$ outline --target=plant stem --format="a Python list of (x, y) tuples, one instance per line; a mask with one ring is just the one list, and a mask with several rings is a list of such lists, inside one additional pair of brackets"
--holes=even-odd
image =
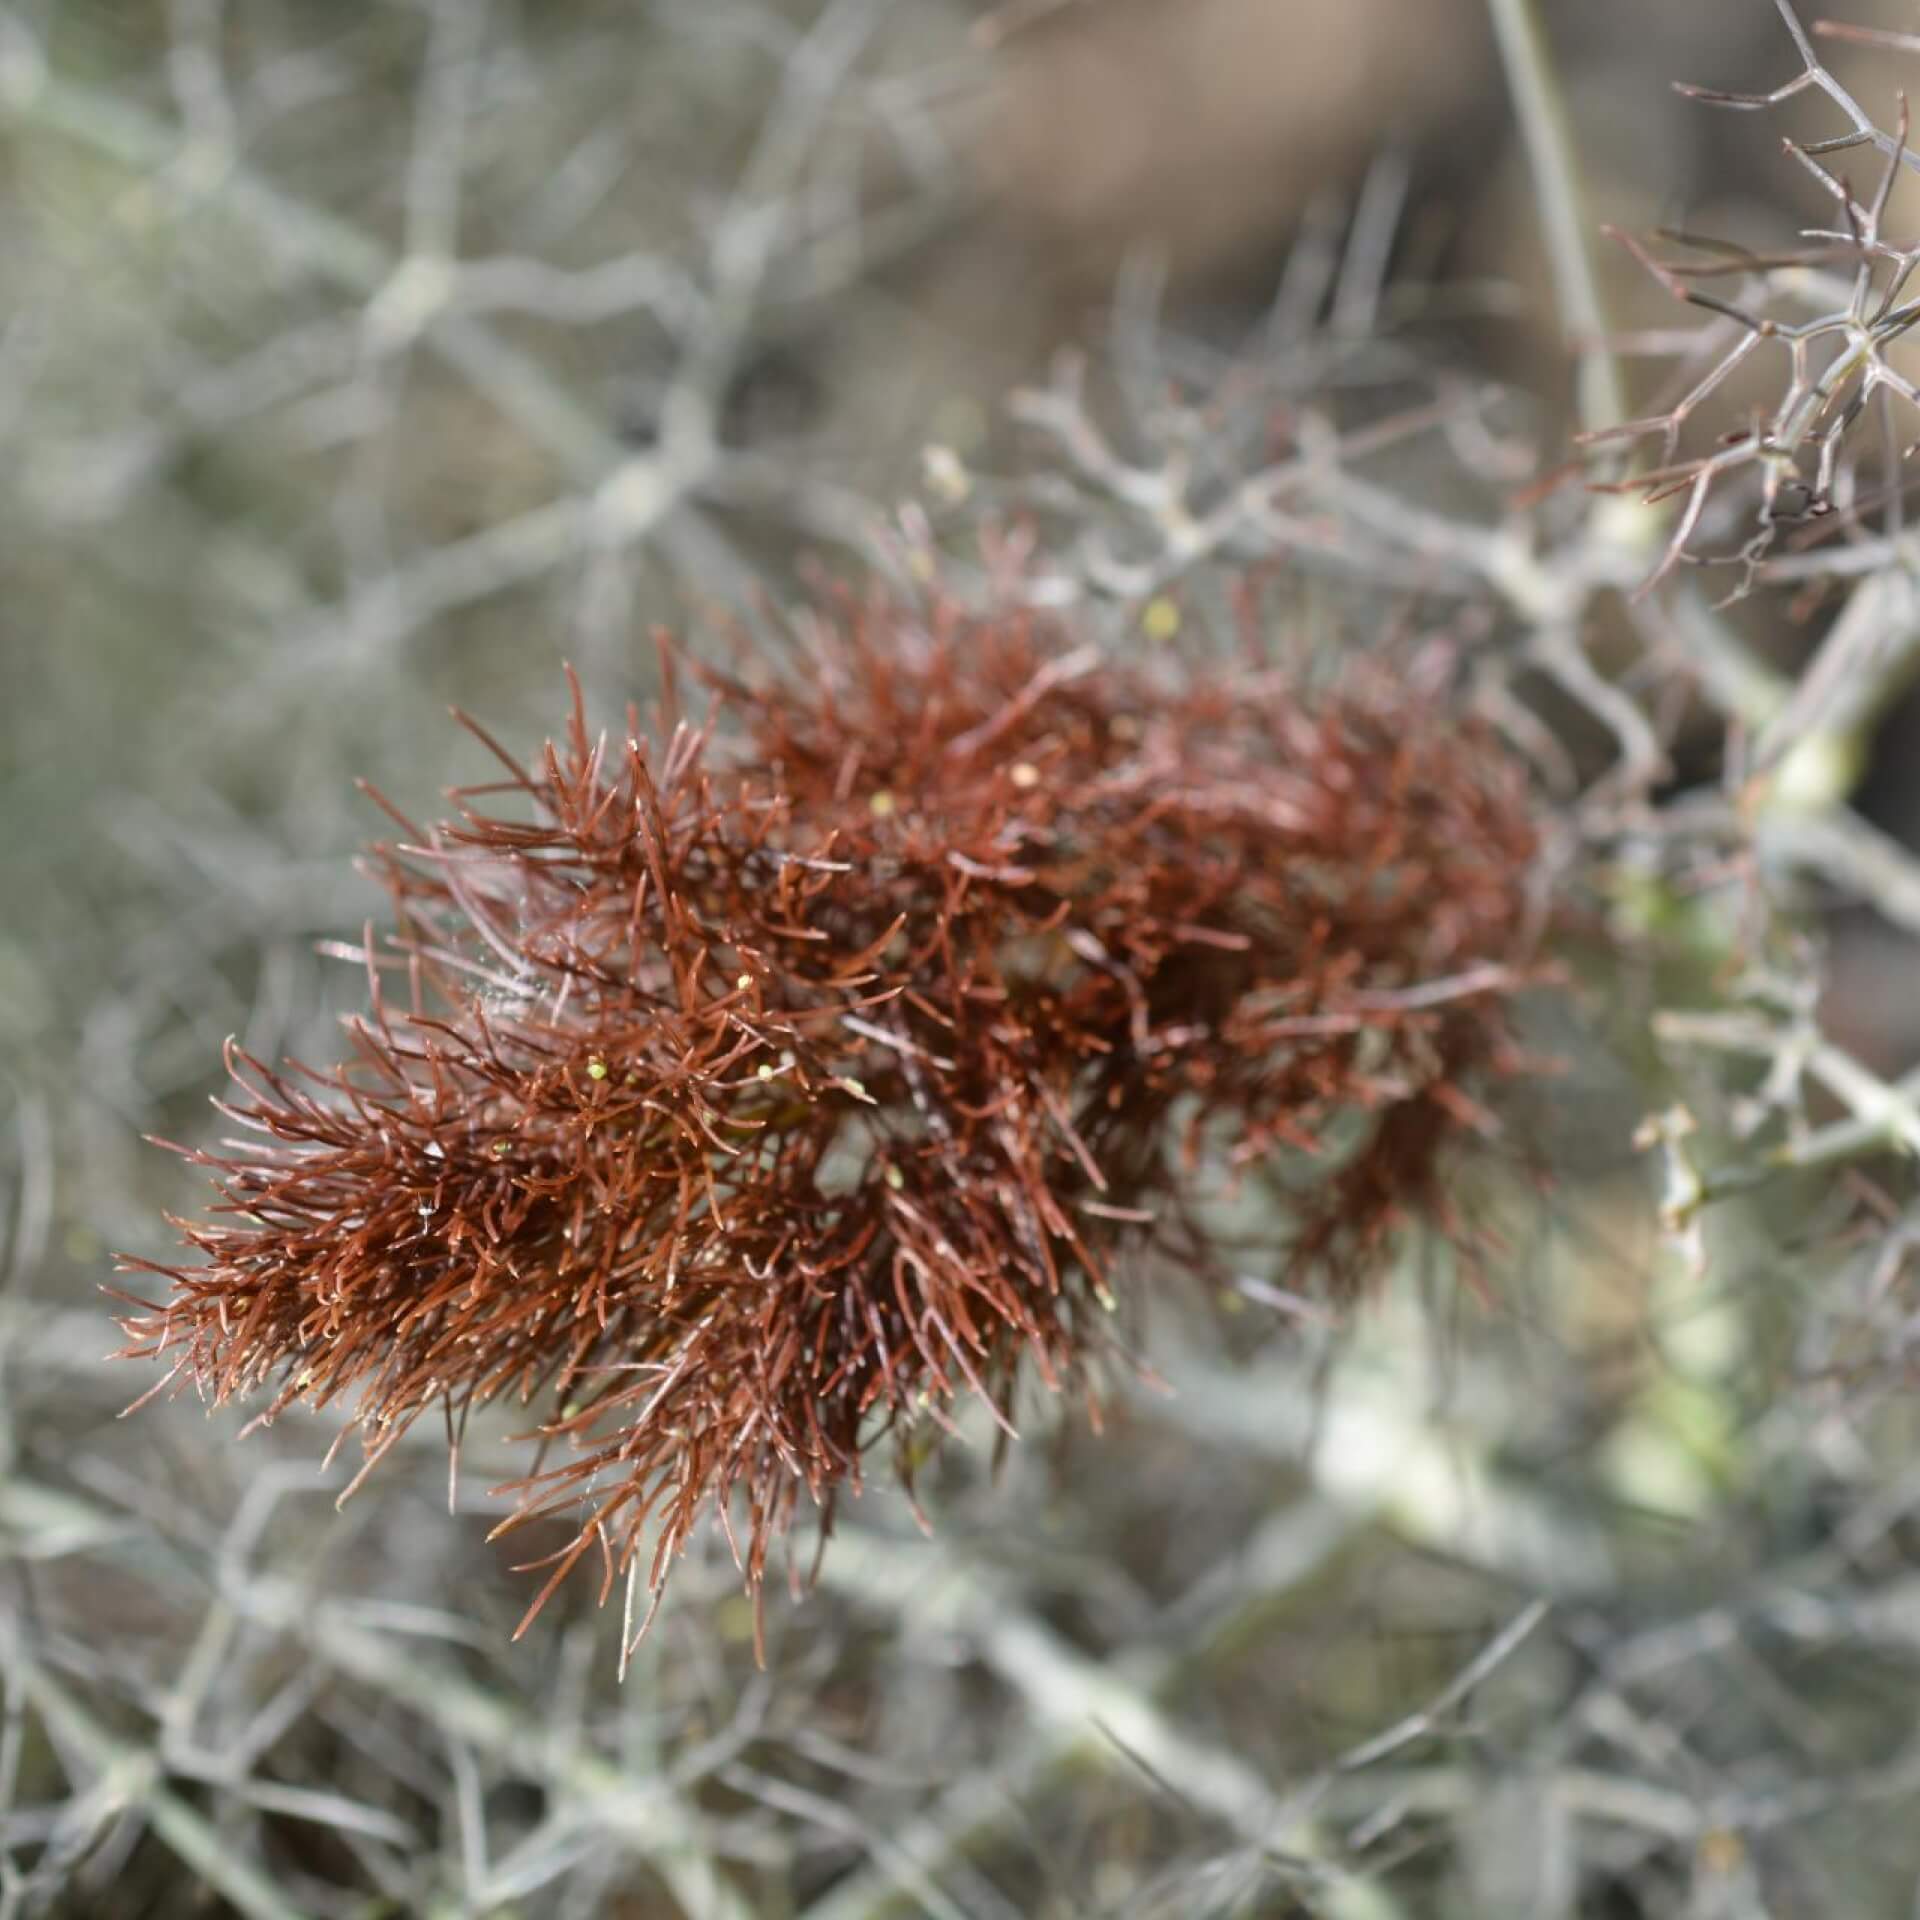
[(1568, 117), (1538, 17), (1536, 0), (1487, 0), (1525, 147), (1563, 330), (1579, 359), (1577, 401), (1582, 426), (1590, 433), (1620, 424), (1627, 416), (1619, 370), (1608, 342)]
[(302, 1911), (281, 1896), (254, 1862), (240, 1855), (205, 1817), (168, 1788), (157, 1756), (112, 1734), (51, 1673), (16, 1648), (8, 1665), (11, 1681), (43, 1720), (73, 1751), (98, 1770), (102, 1805), (135, 1809), (155, 1834), (201, 1882), (249, 1920), (302, 1920)]

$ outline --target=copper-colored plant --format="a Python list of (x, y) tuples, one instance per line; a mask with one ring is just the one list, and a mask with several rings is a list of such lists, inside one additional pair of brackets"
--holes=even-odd
[(510, 1526), (560, 1512), (579, 1522), (528, 1617), (584, 1554), (655, 1592), (703, 1511), (716, 1513), (754, 1590), (803, 1493), (827, 1513), (884, 1434), (908, 1483), (920, 1436), (971, 1393), (1010, 1431), (1017, 1376), (1080, 1392), (1106, 1350), (1121, 1248), (1161, 1241), (1204, 1260), (1194, 1186), (1224, 1168), (1290, 1182), (1290, 1270), (1349, 1290), (1413, 1215), (1451, 1224), (1445, 1185), (1453, 1146), (1489, 1125), (1470, 1087), (1519, 1067), (1509, 1004), (1532, 964), (1535, 845), (1521, 780), (1491, 740), (1375, 669), (1316, 692), (1266, 660), (1157, 668), (1108, 658), (1036, 617), (843, 601), (814, 619), (799, 669), (750, 688), (707, 672), (718, 718), (656, 742), (595, 737), (577, 696), (565, 742), (493, 786), (459, 791), (455, 821), (376, 851), (398, 915), (346, 1064), (324, 1073), (233, 1056), (242, 1142), (188, 1157), (214, 1170), (222, 1197), (211, 1222), (181, 1226), (201, 1264), (158, 1268), (172, 1289), (125, 1320), (132, 1347), (218, 1400), (263, 1389), (270, 1409), (350, 1397), (373, 1464), (418, 1415), (514, 1397), (558, 1456), (522, 1481)]

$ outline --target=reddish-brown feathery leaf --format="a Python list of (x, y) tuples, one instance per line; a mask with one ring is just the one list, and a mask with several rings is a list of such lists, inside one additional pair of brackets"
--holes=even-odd
[(1312, 694), (1270, 663), (1152, 668), (1113, 661), (1035, 617), (837, 600), (807, 624), (805, 657), (753, 687), (708, 675), (731, 711), (722, 737), (680, 726), (662, 746), (594, 737), (577, 698), (566, 740), (523, 769), (489, 739), (507, 779), (457, 794), (453, 821), (378, 851), (398, 919), (345, 1065), (321, 1075), (233, 1057), (242, 1142), (189, 1156), (216, 1174), (214, 1219), (182, 1230), (200, 1265), (160, 1269), (172, 1292), (125, 1321), (132, 1344), (216, 1398), (270, 1388), (270, 1408), (348, 1398), (375, 1455), (420, 1412), (518, 1398), (563, 1456), (522, 1482), (512, 1524), (565, 1513), (578, 1529), (537, 1600), (584, 1555), (658, 1585), (703, 1512), (717, 1512), (754, 1590), (802, 1495), (826, 1512), (887, 1432), (909, 1482), (917, 1424), (974, 1395), (1011, 1434), (1020, 1375), (1072, 1393), (1105, 1351), (1117, 1248), (1161, 1235), (1190, 1261), (1208, 1254), (1189, 1196), (1210, 1169), (1285, 1171), (1293, 1267), (1349, 1290), (1413, 1217), (1452, 1227), (1444, 1186), (1453, 1146), (1488, 1124), (1470, 1088), (1520, 1067), (1507, 1010), (1532, 966), (1534, 841), (1520, 779), (1484, 735), (1438, 716), (1376, 669)]

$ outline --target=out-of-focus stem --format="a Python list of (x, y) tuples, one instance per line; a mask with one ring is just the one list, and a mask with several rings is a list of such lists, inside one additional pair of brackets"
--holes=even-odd
[(1627, 416), (1618, 365), (1609, 346), (1581, 194), (1569, 119), (1541, 28), (1535, 0), (1487, 0), (1527, 156), (1563, 328), (1579, 357), (1577, 400), (1582, 425), (1589, 433), (1620, 424)]
[(49, 1671), (16, 1647), (5, 1665), (9, 1681), (70, 1750), (98, 1772), (95, 1788), (102, 1820), (112, 1811), (132, 1810), (200, 1881), (250, 1920), (303, 1920), (302, 1912), (276, 1890), (259, 1867), (234, 1849), (215, 1826), (165, 1784), (165, 1772), (154, 1754), (113, 1734)]
[(1864, 772), (1874, 732), (1885, 713), (1920, 676), (1920, 592), (1908, 564), (1898, 559), (1857, 586), (1832, 625), (1792, 697), (1760, 736), (1754, 754), (1757, 769), (1771, 775), (1765, 806), (1811, 812), (1844, 802)]
[[(990, 1575), (914, 1546), (905, 1549), (858, 1528), (842, 1531), (822, 1564), (822, 1582), (869, 1605), (884, 1605), (919, 1631), (970, 1637), (984, 1663), (1025, 1700), (1035, 1735), (1017, 1754), (1021, 1783), (1030, 1792), (1075, 1755), (1120, 1756), (1177, 1785), (1182, 1796), (1252, 1844), (1293, 1858), (1312, 1887), (1313, 1910), (1331, 1920), (1399, 1920), (1401, 1905), (1384, 1886), (1336, 1864), (1328, 1837), (1307, 1804), (1287, 1799), (1239, 1756), (1185, 1731), (1154, 1700), (1157, 1674), (1090, 1660), (1025, 1611)], [(1003, 1817), (1009, 1804), (1004, 1775), (999, 1793), (961, 1796), (943, 1830), (918, 1829), (903, 1837), (918, 1868), (930, 1873)], [(894, 1874), (861, 1875), (808, 1907), (805, 1920), (876, 1920), (901, 1912)]]

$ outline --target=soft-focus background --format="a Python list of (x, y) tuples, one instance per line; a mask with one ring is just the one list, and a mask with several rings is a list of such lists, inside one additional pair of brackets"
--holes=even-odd
[[(148, 1378), (106, 1362), (113, 1250), (162, 1256), (197, 1183), (141, 1136), (210, 1140), (223, 1043), (327, 1059), (360, 978), (315, 950), (381, 912), (351, 856), (381, 825), (357, 777), (417, 815), (483, 760), (448, 705), (528, 748), (561, 720), (563, 661), (607, 714), (648, 691), (651, 625), (743, 619), (814, 566), (884, 564), (1022, 507), (1079, 537), (1070, 349), (1138, 420), (1176, 387), (1209, 391), (1223, 436), (1277, 402), (1358, 431), (1446, 383), (1501, 381), (1513, 449), (1474, 448), (1476, 499), (1560, 459), (1571, 391), (1523, 156), (1482, 0), (551, 0), (25, 0), (0, 14), (0, 1915), (879, 1919), (883, 1916), (1874, 1916), (1920, 1911), (1920, 1574), (1904, 1400), (1828, 1327), (1838, 1302), (1888, 1287), (1821, 1236), (1825, 1190), (1718, 1218), (1705, 1273), (1662, 1242), (1632, 1128), (1651, 1101), (1601, 988), (1550, 1040), (1574, 1063), (1531, 1127), (1562, 1161), (1555, 1190), (1503, 1189), (1506, 1264), (1491, 1314), (1419, 1254), (1354, 1331), (1250, 1301), (1238, 1316), (1147, 1313), (1136, 1330), (1165, 1384), (1122, 1394), (1103, 1438), (1044, 1410), (996, 1479), (987, 1445), (953, 1451), (930, 1491), (931, 1543), (885, 1493), (862, 1500), (812, 1596), (771, 1601), (766, 1673), (723, 1551), (687, 1567), (623, 1688), (613, 1682), (615, 1623), (571, 1591), (509, 1646), (528, 1586), (487, 1543), (489, 1440), (470, 1445), (453, 1490), (433, 1431), (335, 1513), (354, 1450), (304, 1418), (255, 1434), (185, 1398), (115, 1421)], [(1766, 239), (1805, 205), (1768, 122), (1707, 114), (1668, 82), (1763, 88), (1797, 70), (1772, 0), (1554, 0), (1541, 9), (1598, 221)], [(1864, 912), (1833, 921), (1836, 1031), (1886, 1073), (1911, 1066), (1920, 1020), (1912, 951)], [(1334, 586), (1282, 569), (1281, 597), (1334, 648), (1438, 618), (1394, 569)], [(1060, 585), (1118, 645), (1154, 643), (1186, 607), (1089, 551)], [(1920, 814), (1913, 735), (1894, 717), (1862, 801), (1896, 835)], [(1372, 468), (1417, 499), (1459, 500), (1447, 450), (1421, 442)], [(1675, 315), (1623, 256), (1602, 258), (1617, 323), (1657, 328)], [(1805, 649), (1773, 598), (1737, 617), (1779, 659)], [(1856, 48), (1835, 59), (1888, 112), (1898, 65)]]

